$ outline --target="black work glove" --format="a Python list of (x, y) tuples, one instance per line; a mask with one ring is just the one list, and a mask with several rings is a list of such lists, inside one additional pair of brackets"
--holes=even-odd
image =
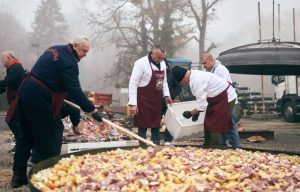
[(182, 115), (184, 116), (182, 117), (186, 117), (184, 118), (188, 119), (192, 117), (191, 111), (184, 111)]
[(92, 117), (99, 122), (103, 122), (102, 117), (102, 113), (100, 111), (96, 111), (98, 112), (92, 114)]
[(196, 114), (192, 116), (192, 121), (194, 122), (198, 120), (200, 113), (199, 111), (197, 114), (196, 112)]

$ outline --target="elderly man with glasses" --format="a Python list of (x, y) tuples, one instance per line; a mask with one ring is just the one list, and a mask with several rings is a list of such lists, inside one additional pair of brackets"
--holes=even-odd
[[(79, 70), (78, 63), (82, 58), (86, 56), (90, 48), (90, 42), (86, 36), (77, 36), (73, 42), (65, 45), (58, 45), (48, 48), (39, 58), (29, 74), (25, 78), (21, 84), (19, 90), (19, 97), (16, 101), (16, 105), (8, 110), (12, 113), (14, 111), (14, 107), (18, 107), (20, 116), (20, 121), (22, 136), (17, 140), (13, 168), (13, 176), (10, 184), (14, 188), (24, 185), (28, 182), (26, 176), (27, 164), (30, 154), (31, 149), (35, 149), (41, 160), (43, 160), (60, 154), (60, 150), (57, 146), (62, 142), (63, 127), (62, 127), (59, 113), (63, 104), (66, 94), (86, 112), (91, 114), (95, 120), (102, 122), (102, 115), (88, 99), (82, 91), (79, 80)], [(11, 119), (8, 114), (7, 119)]]
[[(134, 65), (129, 84), (129, 101), (130, 111), (133, 116), (134, 114), (134, 126), (138, 127), (138, 135), (146, 139), (147, 128), (151, 128), (151, 139), (154, 143), (159, 145), (160, 141), (159, 128), (161, 119), (162, 109), (162, 103), (163, 97), (168, 105), (172, 103), (172, 102), (167, 81), (166, 72), (166, 65), (164, 61), (165, 55), (165, 48), (160, 45), (155, 45), (150, 53), (136, 61)], [(143, 143), (140, 142), (140, 146), (145, 147)]]

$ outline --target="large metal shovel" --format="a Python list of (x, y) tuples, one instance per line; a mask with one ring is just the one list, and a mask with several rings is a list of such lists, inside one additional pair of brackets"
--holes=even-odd
[[(112, 126), (122, 132), (127, 134), (128, 135), (133, 137), (144, 143), (149, 145), (153, 147), (157, 147), (157, 145), (141, 137), (125, 128), (118, 125), (106, 119), (102, 118), (103, 122), (104, 122)], [(71, 106), (80, 110), (81, 110), (80, 106), (78, 106), (78, 105), (67, 100), (64, 100), (64, 104), (65, 103)]]

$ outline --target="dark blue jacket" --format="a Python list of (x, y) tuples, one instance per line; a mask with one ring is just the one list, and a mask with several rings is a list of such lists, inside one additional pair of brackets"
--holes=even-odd
[(68, 116), (70, 117), (70, 120), (73, 126), (74, 127), (78, 126), (78, 125), (80, 121), (80, 110), (77, 109), (67, 104), (64, 104), (61, 109), (60, 114), (60, 116), (62, 119)]
[[(23, 67), (20, 63), (17, 63), (6, 69), (6, 77), (2, 80), (0, 82), (0, 87), (6, 88), (6, 87), (11, 89), (15, 91), (17, 91), (18, 88), (23, 77), (24, 77), (25, 71)], [(4, 90), (5, 92), (5, 89)]]
[[(79, 70), (78, 65), (79, 59), (76, 53), (71, 44), (66, 45), (59, 45), (51, 47), (44, 52), (33, 67), (31, 71), (32, 75), (41, 81), (50, 89), (54, 92), (58, 93), (67, 92), (70, 98), (77, 104), (81, 107), (83, 111), (87, 112), (91, 112), (95, 109), (94, 105), (89, 101), (83, 92), (81, 88), (78, 76), (79, 76)], [(52, 111), (51, 104), (51, 96), (49, 92), (44, 88), (40, 85), (31, 79), (27, 80), (20, 89), (20, 97), (21, 101), (31, 105), (36, 109), (41, 110)]]

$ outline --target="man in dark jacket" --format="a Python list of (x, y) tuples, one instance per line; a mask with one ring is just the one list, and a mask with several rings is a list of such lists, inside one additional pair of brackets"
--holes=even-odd
[(83, 111), (89, 113), (98, 121), (102, 122), (102, 115), (86, 97), (81, 88), (79, 80), (79, 70), (78, 63), (82, 58), (86, 56), (90, 48), (90, 43), (87, 37), (81, 36), (76, 38), (73, 42), (66, 45), (59, 45), (51, 47), (44, 52), (33, 67), (30, 74), (26, 76), (25, 80), (20, 84), (18, 106), (20, 113), (20, 122), (22, 133), (22, 137), (17, 140), (13, 168), (13, 176), (11, 182), (13, 188), (27, 184), (26, 174), (27, 162), (30, 156), (31, 149), (35, 148), (40, 156), (42, 160), (61, 154), (57, 146), (62, 138), (63, 130), (59, 113), (63, 104), (66, 94), (68, 94), (76, 104), (80, 106)]
[[(6, 92), (8, 104), (11, 105), (17, 95), (17, 90), (23, 77), (24, 77), (25, 71), (20, 61), (16, 58), (14, 53), (10, 51), (5, 51), (1, 53), (2, 62), (4, 66), (6, 69), (6, 75), (4, 79), (0, 81), (0, 93)], [(16, 140), (20, 135), (20, 127), (17, 113), (15, 113), (12, 117), (10, 122), (8, 124), (9, 127), (13, 133)], [(14, 152), (15, 148), (11, 150)]]
[[(166, 58), (165, 61), (167, 68), (166, 72), (167, 76), (167, 80), (170, 93), (170, 96), (173, 101), (180, 93), (181, 93), (182, 89), (181, 85), (173, 78), (172, 69)], [(164, 145), (170, 145), (173, 139), (173, 138), (167, 128), (164, 133)], [(162, 113), (162, 115), (166, 115), (165, 114), (167, 110), (167, 105), (163, 98)]]

